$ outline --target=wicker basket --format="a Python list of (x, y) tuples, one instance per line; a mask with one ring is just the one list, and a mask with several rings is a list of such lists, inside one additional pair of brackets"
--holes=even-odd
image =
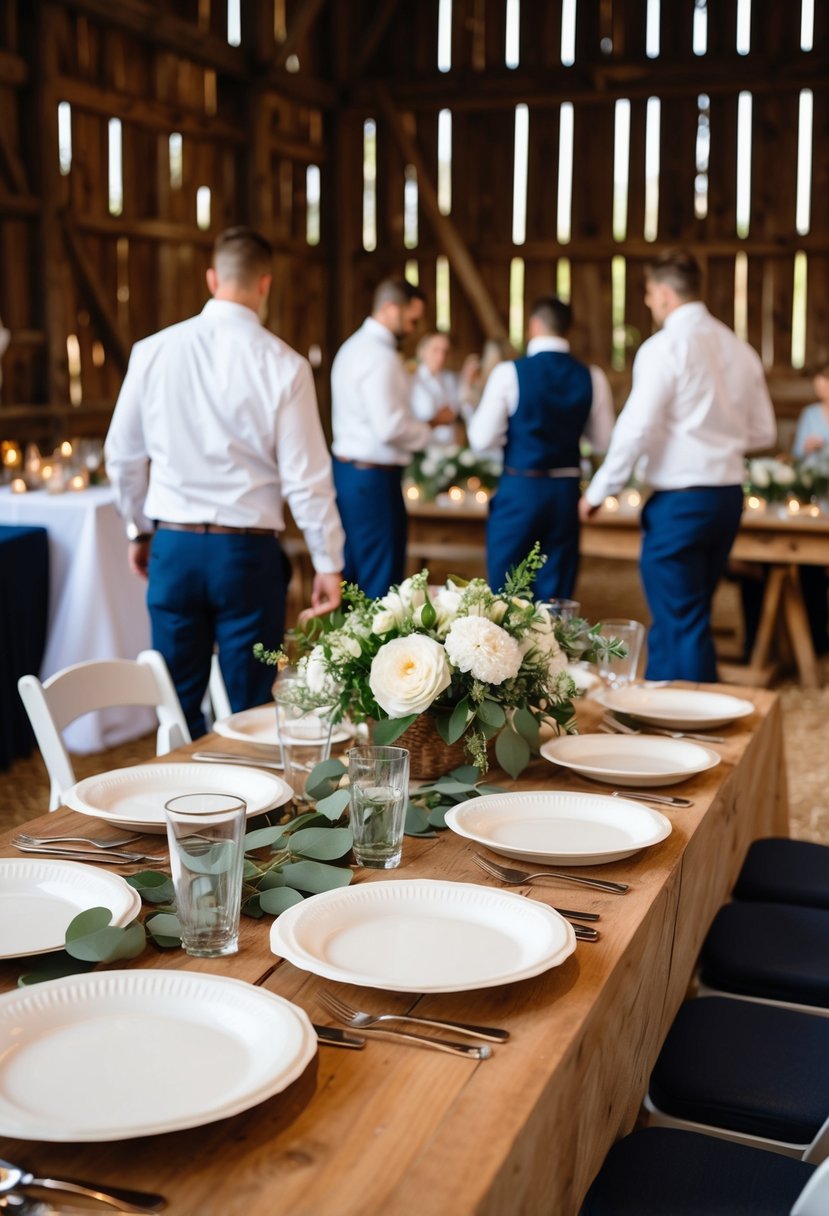
[(418, 779), (433, 779), (443, 775), (464, 764), (469, 763), (463, 739), (459, 740), (453, 744), (447, 744), (438, 733), (433, 718), (425, 712), (395, 741), (395, 745), (408, 749), (410, 754), (410, 777)]

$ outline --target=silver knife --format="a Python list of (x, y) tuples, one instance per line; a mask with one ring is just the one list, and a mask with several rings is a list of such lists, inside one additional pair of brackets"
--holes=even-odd
[(192, 760), (197, 761), (224, 763), (232, 763), (249, 766), (262, 767), (268, 769), (283, 770), (283, 763), (279, 761), (244, 754), (215, 752), (196, 752), (192, 754)]
[(324, 1044), (346, 1048), (357, 1049), (363, 1048), (366, 1042), (366, 1038), (341, 1029), (317, 1024), (312, 1025), (319, 1041)]

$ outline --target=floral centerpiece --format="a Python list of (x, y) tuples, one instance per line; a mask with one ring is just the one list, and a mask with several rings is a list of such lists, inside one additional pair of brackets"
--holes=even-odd
[(792, 462), (778, 457), (759, 457), (746, 460), (746, 469), (745, 492), (768, 502), (783, 502), (796, 491), (798, 483), (798, 472)]
[(405, 474), (407, 480), (417, 487), (423, 499), (431, 501), (454, 485), (473, 491), (483, 490), (490, 491), (496, 488), (501, 470), (500, 464), (490, 456), (474, 453), (470, 448), (457, 445), (431, 445), (425, 451), (416, 453)]
[[(541, 725), (549, 722), (557, 732), (575, 730), (573, 700), (579, 693), (566, 667), (570, 659), (594, 658), (599, 651), (623, 655), (624, 644), (599, 637), (600, 625), (590, 626), (582, 619), (564, 621), (552, 617), (545, 605), (532, 599), (535, 574), (545, 560), (537, 545), (496, 594), (483, 580), (450, 579), (442, 588), (431, 587), (425, 569), (374, 601), (352, 585), (345, 588), (342, 609), (307, 623), (303, 635), (305, 653), (296, 665), (311, 699), (335, 707), (335, 720), (372, 721), (375, 742), (408, 744), (404, 734), (425, 718), (447, 746), (463, 740), (468, 758), (482, 772), (488, 768), (487, 746), (492, 740), (498, 764), (515, 777), (538, 748)], [(279, 662), (281, 654), (256, 647), (257, 656), (267, 662)]]

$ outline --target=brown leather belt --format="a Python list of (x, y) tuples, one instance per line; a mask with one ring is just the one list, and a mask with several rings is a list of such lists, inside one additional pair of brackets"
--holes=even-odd
[(564, 468), (544, 469), (540, 470), (534, 469), (518, 469), (508, 466), (504, 466), (504, 473), (515, 476), (533, 478), (556, 478), (581, 477), (581, 470), (575, 467), (569, 468)]
[(390, 470), (402, 472), (403, 466), (395, 464), (385, 464), (359, 461), (341, 457), (335, 456), (336, 460), (341, 463), (347, 464), (359, 470)]
[(204, 534), (235, 534), (265, 536), (275, 537), (277, 533), (272, 529), (252, 527), (237, 527), (211, 523), (178, 523), (163, 521), (158, 521), (156, 525), (158, 530), (166, 530)]

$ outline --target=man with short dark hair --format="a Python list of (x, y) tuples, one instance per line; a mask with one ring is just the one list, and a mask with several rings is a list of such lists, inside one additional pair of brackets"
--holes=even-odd
[(776, 419), (757, 352), (709, 313), (700, 299), (700, 267), (686, 250), (668, 250), (654, 260), (645, 271), (645, 300), (660, 330), (641, 345), (634, 361), (631, 394), (617, 422), (605, 461), (592, 480), (579, 507), (582, 520), (588, 520), (608, 496), (619, 493), (640, 460), (641, 475), (653, 492), (642, 511), (643, 538), (640, 571), (652, 619), (648, 642), (648, 679), (717, 680), (716, 658), (711, 630), (711, 601), (738, 529), (743, 503), (744, 458), (747, 452), (772, 445), (776, 435)]
[(424, 295), (414, 286), (403, 279), (386, 279), (374, 291), (372, 313), (338, 351), (332, 367), (332, 414), (334, 473), (338, 506), (346, 533), (344, 578), (359, 585), (369, 597), (378, 597), (404, 578), (407, 529), (407, 517), (401, 489), (402, 473), (413, 452), (424, 449), (430, 441), (432, 428), (451, 421), (454, 413), (447, 407), (437, 412), (428, 423), (416, 420), (409, 403), (409, 381), (398, 352), (398, 344), (413, 332), (424, 311)]
[(487, 537), (488, 580), (493, 587), (502, 587), (507, 571), (523, 559), (537, 540), (548, 559), (536, 578), (535, 593), (539, 599), (568, 598), (572, 595), (578, 568), (579, 525), (580, 441), (583, 435), (601, 453), (609, 442), (614, 416), (610, 386), (603, 372), (572, 357), (566, 336), (573, 322), (569, 305), (554, 296), (536, 300), (529, 315), (527, 356), (495, 366), (488, 380), (480, 403), (466, 426), (470, 444), (477, 452), (504, 447), (504, 467), (497, 491), (490, 504)]
[(334, 498), (330, 461), (321, 427), (310, 364), (262, 325), (271, 281), (272, 251), (268, 241), (252, 229), (237, 226), (220, 234), (206, 281), (212, 297), (200, 314), (138, 342), (133, 349), (105, 445), (106, 467), (127, 525), (132, 570), (149, 579), (148, 596), (153, 645), (167, 661), (193, 737), (205, 732), (201, 709), (215, 644), (233, 712), (269, 701), (274, 672), (252, 658), (254, 642), (277, 646), (283, 636), (289, 568), (277, 536), (284, 529), (283, 504), (286, 500), (304, 535), (315, 567), (311, 613), (328, 612), (339, 604), (343, 536)]

